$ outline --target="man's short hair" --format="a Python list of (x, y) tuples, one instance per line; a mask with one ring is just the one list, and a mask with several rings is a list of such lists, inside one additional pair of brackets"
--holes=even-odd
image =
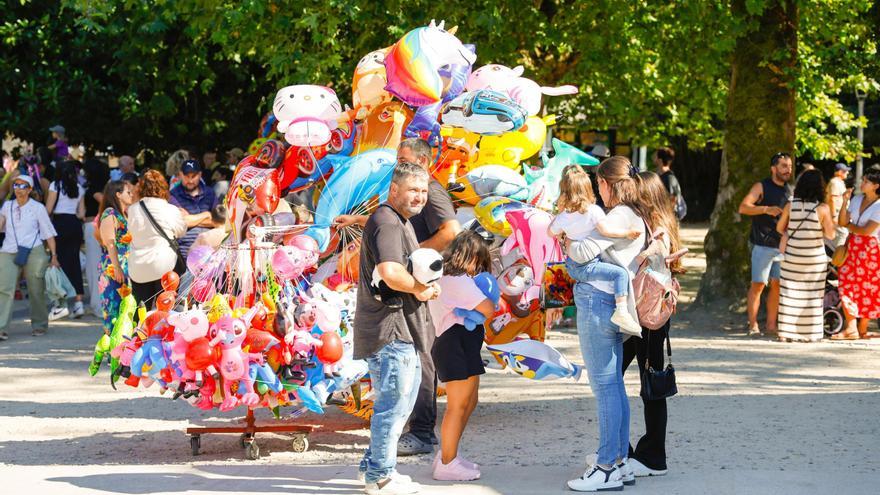
[(674, 150), (668, 147), (661, 147), (656, 150), (656, 156), (662, 163), (667, 165), (672, 163), (675, 158), (675, 154)]
[(409, 138), (404, 140), (399, 144), (398, 149), (407, 148), (411, 150), (417, 159), (424, 159), (430, 162), (430, 161), (433, 156), (433, 151), (430, 145), (426, 140), (419, 138)]
[(787, 158), (791, 159), (791, 155), (789, 153), (785, 152), (778, 152), (771, 157), (770, 162), (771, 166), (776, 166), (781, 159), (783, 158)]
[(403, 162), (396, 165), (392, 176), (391, 182), (399, 185), (412, 178), (427, 180), (429, 180), (429, 176), (426, 170), (417, 164), (410, 162)]

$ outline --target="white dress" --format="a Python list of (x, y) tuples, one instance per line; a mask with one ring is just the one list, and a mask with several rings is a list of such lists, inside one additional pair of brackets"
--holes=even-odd
[(823, 299), (828, 266), (828, 261), (824, 246), (823, 232), (816, 209), (818, 204), (814, 202), (806, 202), (796, 199), (791, 202), (791, 211), (787, 231), (789, 237), (781, 265), (780, 298), (778, 321), (779, 337), (801, 341), (820, 341), (823, 337)]

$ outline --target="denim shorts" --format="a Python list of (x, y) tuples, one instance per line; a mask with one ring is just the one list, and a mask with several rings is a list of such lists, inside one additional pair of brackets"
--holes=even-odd
[(778, 248), (769, 247), (757, 245), (753, 245), (751, 251), (751, 279), (752, 283), (761, 283), (766, 285), (770, 279), (778, 280), (781, 275), (781, 254)]

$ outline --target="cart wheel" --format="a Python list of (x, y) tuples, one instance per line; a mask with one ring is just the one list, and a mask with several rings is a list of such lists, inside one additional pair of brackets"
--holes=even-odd
[(192, 435), (190, 439), (192, 454), (194, 456), (198, 456), (200, 453), (200, 436), (196, 435)]
[(302, 453), (307, 451), (309, 446), (308, 436), (304, 434), (299, 434), (293, 436), (292, 443), (292, 451), (298, 453)]
[(254, 436), (247, 433), (244, 433), (239, 436), (239, 441), (241, 448), (247, 448), (247, 446), (253, 442)]
[(823, 317), (824, 328), (823, 328), (825, 335), (829, 337), (838, 333), (844, 328), (844, 317), (840, 310), (834, 308), (830, 308), (825, 310)]
[(260, 458), (260, 453), (258, 445), (254, 442), (250, 442), (245, 448), (245, 454), (247, 459), (252, 460), (256, 460)]

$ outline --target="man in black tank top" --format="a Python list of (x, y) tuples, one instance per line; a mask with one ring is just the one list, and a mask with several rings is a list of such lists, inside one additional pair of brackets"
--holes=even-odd
[(792, 155), (782, 152), (771, 156), (771, 176), (754, 184), (739, 206), (738, 213), (753, 217), (750, 235), (751, 253), (751, 284), (747, 298), (747, 309), (749, 324), (748, 332), (750, 336), (761, 334), (757, 321), (760, 299), (765, 287), (769, 284), (770, 288), (767, 298), (767, 311), (766, 332), (776, 334), (779, 293), (780, 261), (779, 248), (781, 237), (776, 230), (777, 221), (792, 194), (788, 183), (791, 178), (793, 167)]

